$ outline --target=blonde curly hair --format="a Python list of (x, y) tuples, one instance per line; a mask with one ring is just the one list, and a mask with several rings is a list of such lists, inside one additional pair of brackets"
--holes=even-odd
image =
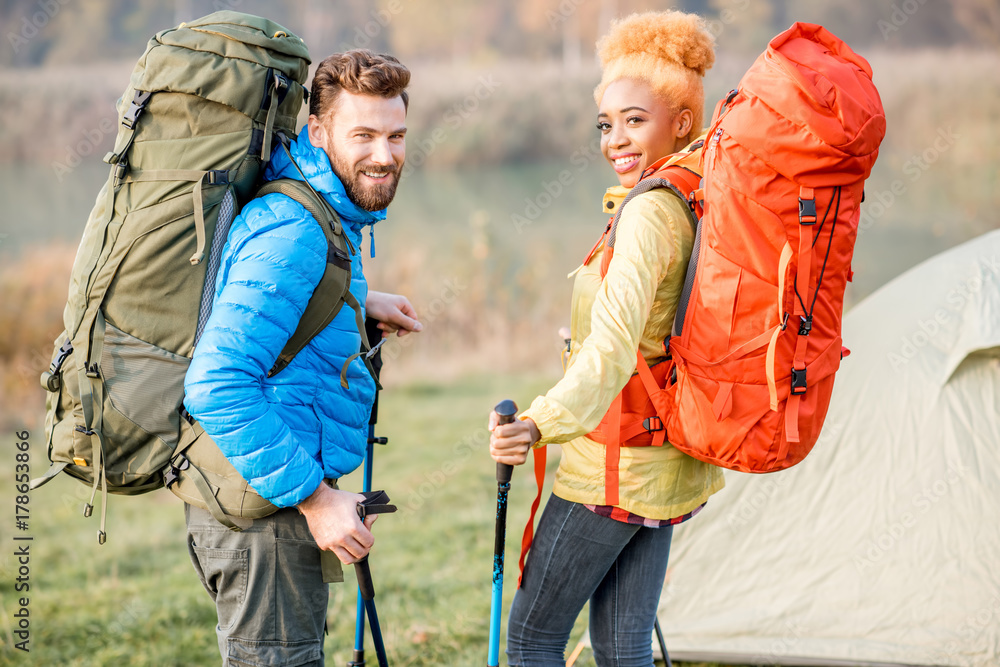
[(714, 39), (703, 19), (697, 15), (672, 10), (634, 14), (614, 22), (608, 34), (598, 41), (597, 47), (602, 69), (602, 80), (594, 90), (595, 101), (599, 104), (608, 85), (619, 79), (627, 78), (645, 81), (669, 103), (674, 113), (686, 108), (691, 110), (694, 120), (688, 142), (697, 137), (702, 131), (704, 104), (703, 76), (715, 62)]

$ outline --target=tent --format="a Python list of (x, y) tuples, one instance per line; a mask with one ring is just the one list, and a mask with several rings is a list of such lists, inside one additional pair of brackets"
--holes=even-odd
[(841, 366), (823, 434), (810, 456), (796, 468), (765, 476), (727, 472), (727, 488), (713, 497), (699, 517), (677, 528), (659, 614), (671, 659), (746, 664), (817, 665), (899, 665), (983, 667), (1000, 665), (1000, 231), (994, 231), (932, 258), (889, 283), (851, 310), (844, 320), (844, 342), (853, 352)]

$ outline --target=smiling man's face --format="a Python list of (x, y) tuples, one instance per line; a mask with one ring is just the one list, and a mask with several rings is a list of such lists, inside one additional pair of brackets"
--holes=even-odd
[(349, 198), (360, 207), (369, 211), (385, 209), (393, 199), (405, 159), (406, 107), (401, 97), (388, 98), (362, 94), (353, 94), (341, 89), (330, 113), (325, 113), (323, 120), (312, 114), (309, 121), (311, 143), (325, 150), (335, 173), (343, 184)]

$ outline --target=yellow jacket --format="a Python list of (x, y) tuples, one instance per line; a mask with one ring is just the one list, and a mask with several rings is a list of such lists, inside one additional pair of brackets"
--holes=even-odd
[[(670, 332), (693, 243), (693, 232), (680, 199), (667, 191), (659, 188), (632, 198), (619, 221), (614, 254), (604, 281), (600, 276), (602, 247), (587, 264), (576, 269), (571, 314), (571, 348), (564, 377), (546, 395), (537, 397), (520, 417), (534, 420), (542, 436), (537, 446), (564, 444), (553, 490), (557, 496), (576, 503), (604, 505), (605, 446), (585, 437), (596, 427), (635, 370), (637, 346), (650, 365), (664, 357), (662, 343)], [(666, 443), (661, 447), (622, 447), (620, 458), (620, 508), (650, 519), (671, 519), (692, 511), (725, 485), (720, 468), (694, 459)], [(606, 192), (603, 212), (614, 214), (629, 190), (617, 185)]]

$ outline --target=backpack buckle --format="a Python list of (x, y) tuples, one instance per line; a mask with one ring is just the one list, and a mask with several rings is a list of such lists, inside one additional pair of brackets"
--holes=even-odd
[(122, 159), (115, 163), (115, 170), (114, 181), (116, 186), (122, 182), (125, 177), (127, 173), (128, 169), (127, 161)]
[(291, 86), (288, 77), (282, 72), (276, 70), (274, 74), (275, 78), (275, 87), (279, 94), (279, 102), (283, 99), (286, 91)]
[(228, 170), (208, 170), (204, 178), (205, 184), (212, 185), (227, 185), (230, 183), (229, 172)]
[(71, 340), (67, 339), (60, 348), (56, 357), (51, 364), (48, 371), (42, 374), (41, 379), (43, 387), (52, 392), (58, 391), (61, 385), (61, 378), (60, 380), (61, 369), (69, 355), (73, 352), (73, 348)]
[(178, 466), (173, 464), (173, 463), (163, 471), (164, 488), (170, 488), (172, 484), (179, 480), (179, 472), (188, 469), (190, 466), (190, 462), (183, 453), (177, 456), (181, 460)]
[(282, 72), (271, 69), (267, 84), (264, 97), (261, 103), (261, 109), (268, 108), (272, 102), (272, 95), (277, 94), (277, 104), (282, 103), (291, 87), (291, 83), (288, 77)]
[(814, 225), (817, 219), (815, 198), (807, 199), (800, 198), (798, 199), (799, 207), (799, 222), (803, 225)]
[(367, 360), (371, 359), (379, 350), (382, 346), (389, 338), (385, 337), (369, 349), (367, 353), (365, 353), (364, 358)]
[(133, 129), (139, 117), (147, 104), (152, 92), (146, 91), (139, 91), (137, 90), (130, 104), (129, 108), (124, 115), (122, 121), (122, 125), (129, 129)]
[(807, 392), (807, 368), (797, 369), (793, 367), (791, 373), (792, 382), (791, 389), (791, 395), (801, 395)]
[[(643, 420), (642, 425), (645, 430), (649, 432), (654, 432), (664, 430), (663, 422), (658, 416), (654, 416)], [(653, 426), (654, 420), (656, 425)]]

